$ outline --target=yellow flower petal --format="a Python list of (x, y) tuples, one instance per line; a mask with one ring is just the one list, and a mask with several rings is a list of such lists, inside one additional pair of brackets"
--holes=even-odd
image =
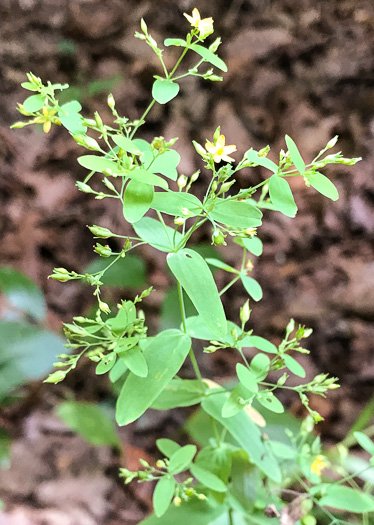
[(319, 476), (320, 476), (322, 471), (326, 466), (328, 464), (326, 464), (324, 456), (320, 455), (316, 457), (311, 466), (311, 472)]
[(50, 122), (52, 121), (45, 121), (43, 125), (43, 129), (44, 133), (48, 133), (50, 131), (52, 123)]
[(216, 146), (217, 148), (221, 148), (225, 146), (225, 136), (221, 134), (218, 138), (216, 142)]

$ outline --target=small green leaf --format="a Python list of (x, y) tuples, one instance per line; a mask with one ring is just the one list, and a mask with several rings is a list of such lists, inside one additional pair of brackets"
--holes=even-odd
[(100, 407), (91, 403), (71, 401), (64, 402), (57, 406), (56, 411), (58, 416), (64, 421), (66, 425), (84, 438), (89, 443), (93, 445), (109, 445), (121, 448), (121, 443), (117, 434), (114, 423)]
[(114, 173), (120, 173), (121, 169), (117, 162), (103, 157), (95, 155), (84, 155), (77, 159), (79, 164), (87, 169), (98, 172), (102, 172), (105, 170), (110, 169)]
[(226, 400), (222, 408), (221, 414), (223, 418), (229, 418), (234, 416), (245, 408), (246, 403), (242, 402), (250, 397), (250, 392), (241, 384), (239, 384), (231, 391), (229, 396)]
[(236, 370), (238, 378), (241, 384), (251, 392), (258, 392), (258, 384), (256, 375), (250, 370), (239, 362), (236, 366)]
[(305, 171), (305, 163), (301, 156), (301, 155), (295, 143), (291, 137), (287, 135), (286, 134), (285, 139), (289, 153), (294, 164), (299, 173), (303, 175)]
[(172, 180), (176, 181), (178, 176), (177, 167), (179, 163), (181, 158), (178, 152), (174, 150), (169, 150), (158, 156), (146, 168), (153, 173), (160, 173), (166, 176)]
[(137, 235), (149, 244), (160, 251), (167, 252), (173, 251), (178, 244), (180, 244), (183, 239), (182, 235), (178, 232), (167, 226), (165, 228), (160, 222), (153, 218), (149, 217), (144, 217), (133, 225), (135, 231)]
[(249, 295), (257, 302), (261, 300), (263, 296), (262, 288), (261, 287), (259, 283), (254, 279), (243, 274), (241, 274), (240, 276), (244, 287)]
[(188, 217), (194, 217), (202, 212), (202, 204), (197, 197), (189, 193), (165, 192), (156, 191), (154, 195), (151, 208), (164, 213), (175, 216), (184, 216), (183, 211), (187, 209), (189, 212)]
[(270, 360), (268, 356), (265, 354), (259, 353), (255, 355), (251, 361), (250, 366), (251, 369), (255, 374), (258, 380), (258, 381), (262, 381), (267, 375), (269, 371), (270, 365)]
[(138, 155), (140, 153), (139, 149), (134, 142), (130, 139), (122, 135), (115, 135), (111, 137), (114, 143), (120, 147), (120, 148), (129, 153)]
[(168, 410), (173, 408), (189, 406), (200, 403), (204, 396), (206, 388), (204, 388), (199, 380), (187, 380), (176, 378), (170, 382), (152, 404), (151, 408), (159, 410)]
[(134, 346), (129, 350), (120, 354), (121, 359), (123, 360), (127, 368), (135, 375), (141, 377), (147, 377), (148, 373), (148, 367), (143, 353), (139, 346)]
[(150, 208), (153, 198), (154, 190), (153, 186), (134, 180), (130, 180), (126, 187), (123, 198), (123, 213), (126, 220), (131, 223), (139, 221)]
[(306, 373), (303, 367), (291, 356), (287, 354), (284, 355), (284, 360), (287, 367), (292, 373), (300, 377), (305, 378), (306, 374)]
[(263, 250), (263, 244), (261, 240), (257, 237), (248, 238), (244, 238), (236, 237), (234, 240), (234, 242), (245, 248), (254, 255), (256, 256), (260, 256), (262, 254)]
[(274, 344), (263, 338), (259, 336), (255, 336), (251, 335), (246, 337), (240, 341), (240, 346), (245, 347), (253, 347), (268, 353), (277, 354), (277, 348)]
[(196, 453), (197, 449), (195, 445), (190, 444), (180, 448), (175, 452), (174, 452), (170, 458), (168, 468), (169, 472), (174, 475), (179, 473), (183, 471), (188, 468)]
[(114, 352), (110, 352), (112, 353), (107, 354), (98, 364), (95, 371), (97, 375), (102, 375), (108, 372), (112, 369), (116, 362), (117, 356)]
[(82, 116), (77, 113), (73, 113), (65, 115), (59, 112), (58, 117), (62, 125), (69, 131), (74, 135), (84, 135), (87, 130), (87, 126), (84, 125)]
[(4, 294), (11, 305), (27, 313), (35, 319), (40, 321), (44, 319), (46, 314), (46, 305), (44, 297), (39, 287), (30, 279), (22, 273), (10, 267), (4, 266), (0, 268), (0, 291)]
[(164, 189), (168, 189), (168, 185), (167, 181), (145, 169), (137, 166), (134, 170), (125, 172), (124, 175), (129, 178), (142, 183), (160, 187)]
[(332, 507), (354, 513), (373, 512), (374, 510), (374, 498), (368, 494), (345, 486), (334, 484), (324, 484), (324, 496), (319, 501), (319, 505)]
[(172, 440), (165, 438), (161, 438), (156, 440), (156, 444), (161, 453), (166, 457), (171, 457), (175, 452), (181, 448), (179, 444)]
[(215, 221), (234, 227), (249, 228), (256, 227), (261, 225), (262, 212), (255, 206), (246, 201), (235, 201), (231, 200), (217, 199), (216, 203), (213, 210), (209, 214)]
[(270, 198), (273, 204), (285, 215), (289, 217), (295, 217), (297, 211), (297, 207), (294, 200), (292, 192), (288, 183), (285, 179), (277, 175), (273, 175), (269, 180), (269, 190)]
[(272, 161), (266, 157), (260, 156), (258, 154), (255, 150), (251, 149), (245, 153), (245, 157), (251, 162), (262, 166), (268, 169), (274, 173), (277, 173), (278, 169), (278, 166)]
[(238, 271), (234, 268), (215, 258), (207, 258), (205, 259), (208, 264), (215, 267), (226, 271), (232, 273), (238, 273)]
[(152, 89), (152, 96), (157, 102), (161, 104), (165, 104), (177, 96), (180, 88), (179, 84), (167, 79), (157, 79), (154, 83)]
[(368, 452), (372, 455), (374, 455), (374, 444), (372, 440), (365, 434), (357, 431), (353, 433), (353, 434), (359, 445)]
[(308, 181), (313, 188), (326, 197), (332, 199), (330, 200), (336, 201), (339, 197), (338, 191), (334, 184), (325, 176), (318, 172), (316, 172), (311, 175), (307, 175)]
[(174, 495), (175, 487), (175, 482), (174, 477), (170, 476), (163, 476), (158, 482), (155, 488), (153, 495), (153, 504), (155, 513), (157, 517), (163, 516), (169, 507), (172, 499)]
[(227, 67), (224, 61), (221, 59), (216, 55), (206, 48), (201, 45), (197, 44), (193, 44), (190, 46), (190, 50), (191, 49), (201, 56), (206, 62), (208, 62), (224, 72), (227, 72)]
[(40, 95), (33, 95), (29, 97), (23, 102), (23, 108), (24, 108), (26, 112), (33, 113), (42, 109), (45, 104), (45, 98), (47, 97)]
[(268, 392), (264, 393), (259, 393), (257, 397), (257, 399), (262, 406), (267, 409), (273, 412), (278, 413), (282, 413), (284, 412), (284, 408), (282, 404), (276, 396), (271, 392)]
[(187, 44), (185, 40), (176, 38), (168, 38), (164, 40), (164, 44), (166, 47), (171, 46), (181, 46), (185, 47)]
[(116, 383), (125, 373), (128, 370), (123, 360), (119, 359), (112, 368), (109, 373), (109, 378), (111, 383)]
[(208, 488), (217, 492), (227, 492), (227, 485), (217, 476), (213, 473), (206, 469), (196, 464), (191, 464), (190, 470), (194, 477), (201, 483)]

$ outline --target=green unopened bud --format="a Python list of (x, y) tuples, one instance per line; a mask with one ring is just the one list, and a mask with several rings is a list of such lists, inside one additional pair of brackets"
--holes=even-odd
[(207, 499), (207, 498), (204, 494), (200, 493), (197, 496), (199, 500), (204, 501), (208, 500)]
[(144, 19), (142, 17), (140, 24), (141, 29), (144, 33), (145, 34), (147, 35), (148, 34), (148, 30), (147, 25)]
[(266, 157), (268, 154), (270, 150), (270, 146), (268, 144), (267, 146), (263, 148), (258, 151), (258, 156), (261, 157)]
[(212, 235), (212, 244), (217, 245), (222, 245), (226, 246), (225, 237), (226, 237), (221, 231), (217, 230), (215, 230)]
[(287, 334), (289, 334), (293, 332), (295, 328), (295, 323), (294, 319), (290, 319), (290, 320), (287, 326), (286, 330)]
[(87, 184), (80, 181), (77, 181), (76, 184), (79, 190), (85, 193), (95, 193), (95, 191)]
[(337, 135), (335, 136), (331, 139), (328, 142), (326, 146), (326, 150), (331, 148), (335, 146), (338, 140), (339, 136)]
[(336, 383), (331, 383), (333, 384), (328, 385), (328, 389), (332, 390), (340, 388), (340, 385)]
[(22, 104), (18, 103), (17, 107), (18, 113), (19, 111), (22, 115), (27, 116), (31, 116), (29, 115), (33, 114), (25, 110)]
[(305, 516), (301, 519), (301, 525), (316, 525), (317, 523), (317, 522), (316, 518), (312, 515), (309, 514)]
[(213, 53), (215, 53), (220, 45), (222, 41), (220, 37), (219, 37), (209, 46), (209, 50)]
[(84, 147), (89, 150), (96, 151), (101, 151), (100, 147), (96, 140), (91, 137), (84, 135), (73, 135), (74, 140), (80, 145)]
[(177, 181), (177, 184), (179, 189), (183, 189), (187, 184), (187, 180), (188, 180), (186, 176), (181, 174)]
[(94, 115), (95, 116), (95, 120), (97, 127), (101, 130), (99, 131), (104, 131), (104, 127), (103, 122), (98, 112), (96, 111)]
[(56, 371), (49, 375), (44, 381), (44, 383), (53, 383), (55, 384), (60, 382), (64, 380), (66, 376), (67, 372), (60, 370), (58, 371)]
[(173, 504), (177, 507), (179, 507), (181, 505), (182, 501), (182, 499), (178, 496), (176, 496), (173, 500)]
[(166, 466), (165, 462), (162, 460), (158, 460), (156, 463), (156, 467), (160, 469), (164, 469)]
[(107, 303), (100, 300), (99, 301), (99, 309), (103, 312), (109, 314), (111, 311), (109, 305)]
[(157, 43), (154, 38), (150, 35), (148, 35), (148, 41), (152, 48), (157, 49), (158, 47)]
[(191, 487), (190, 487), (185, 490), (185, 495), (189, 497), (190, 497), (194, 495), (195, 495), (195, 490)]
[(220, 193), (226, 193), (230, 188), (236, 181), (234, 180), (230, 181), (228, 181), (222, 184), (220, 189)]
[(207, 80), (214, 81), (212, 82), (218, 81), (222, 81), (223, 79), (223, 77), (213, 74), (205, 77), (203, 77)]
[(109, 190), (114, 191), (115, 191), (115, 188), (111, 181), (110, 181), (105, 177), (104, 176), (103, 182), (104, 184)]
[(205, 157), (207, 154), (206, 150), (198, 143), (195, 141), (193, 141), (193, 144), (196, 151), (200, 156)]
[(110, 93), (107, 98), (107, 103), (109, 107), (112, 111), (115, 109), (115, 100), (112, 93)]
[(198, 170), (192, 174), (190, 178), (190, 184), (191, 184), (197, 180), (200, 174), (200, 170)]
[(279, 387), (284, 385), (288, 377), (288, 375), (289, 374), (285, 373), (278, 379), (277, 384), (278, 388)]
[(213, 345), (210, 345), (206, 347), (203, 350), (204, 353), (206, 353), (210, 354), (216, 352), (218, 349), (219, 348)]
[(249, 301), (248, 299), (240, 309), (240, 319), (243, 326), (244, 326), (249, 319), (250, 318), (251, 310), (249, 306)]
[(29, 124), (21, 121), (17, 121), (19, 122), (16, 122), (10, 126), (10, 129), (20, 129), (28, 125)]
[(102, 257), (110, 257), (113, 253), (110, 247), (107, 245), (104, 246), (98, 243), (97, 242), (94, 248), (94, 251), (100, 255)]
[(53, 274), (50, 275), (49, 278), (62, 282), (66, 282), (73, 279), (73, 277), (71, 276), (69, 271), (64, 268), (56, 268), (53, 270)]
[(222, 127), (218, 126), (215, 131), (213, 135), (214, 142), (216, 143), (221, 134), (221, 128)]
[(186, 219), (182, 217), (177, 217), (174, 219), (174, 223), (178, 226), (182, 226), (185, 222)]
[(88, 228), (95, 237), (100, 238), (108, 238), (113, 236), (114, 235), (109, 229), (95, 225), (91, 225), (93, 226), (87, 226)]

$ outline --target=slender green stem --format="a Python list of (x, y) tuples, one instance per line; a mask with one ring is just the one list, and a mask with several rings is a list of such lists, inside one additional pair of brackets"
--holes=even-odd
[(230, 507), (228, 511), (229, 525), (234, 525), (233, 513), (233, 509), (231, 508)]
[(217, 445), (220, 446), (221, 444), (221, 438), (218, 431), (216, 421), (212, 416), (210, 418), (213, 430), (214, 435), (216, 440)]
[(224, 287), (219, 293), (220, 296), (224, 294), (228, 289), (240, 279), (240, 276), (237, 276)]
[(144, 120), (147, 115), (154, 105), (156, 101), (153, 99), (150, 103), (141, 117), (131, 133), (130, 138), (131, 139), (133, 138), (135, 134), (138, 129), (144, 122)]

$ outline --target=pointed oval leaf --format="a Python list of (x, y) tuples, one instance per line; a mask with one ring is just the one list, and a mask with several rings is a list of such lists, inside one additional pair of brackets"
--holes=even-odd
[(165, 438), (161, 438), (156, 440), (156, 444), (161, 453), (166, 457), (171, 457), (175, 452), (181, 448), (179, 444), (172, 440)]
[(183, 237), (179, 232), (175, 232), (172, 228), (166, 226), (165, 229), (159, 221), (150, 217), (143, 217), (140, 221), (134, 223), (133, 227), (137, 235), (149, 244), (160, 251), (167, 252), (173, 251), (178, 244), (182, 241)]
[(200, 403), (204, 396), (206, 388), (202, 386), (201, 382), (198, 380), (187, 380), (176, 378), (171, 381), (152, 404), (151, 408), (159, 410), (168, 410), (173, 408), (189, 406)]
[(225, 314), (217, 288), (210, 270), (204, 259), (195, 251), (188, 249), (183, 249), (176, 253), (169, 253), (167, 257), (168, 266), (175, 277), (179, 282), (191, 300), (203, 320), (209, 329), (215, 336), (222, 337), (227, 334), (227, 324)]
[(139, 221), (149, 209), (153, 200), (154, 190), (153, 186), (148, 184), (133, 180), (130, 180), (126, 187), (123, 198), (123, 213), (126, 220), (131, 223)]
[(215, 221), (234, 227), (249, 228), (256, 227), (261, 225), (262, 212), (255, 206), (245, 201), (240, 201), (217, 199), (216, 203), (213, 210), (209, 214)]
[(291, 356), (287, 354), (284, 355), (284, 360), (287, 367), (292, 373), (300, 377), (305, 378), (306, 374), (306, 373), (302, 365)]
[(296, 168), (299, 172), (300, 174), (304, 174), (305, 170), (305, 163), (295, 143), (291, 137), (287, 135), (286, 134), (285, 139), (289, 153), (294, 164)]
[(362, 492), (345, 486), (333, 484), (324, 485), (324, 495), (319, 501), (319, 505), (332, 507), (355, 513), (370, 512), (374, 512), (374, 498), (368, 494)]
[(45, 101), (46, 97), (41, 95), (33, 95), (29, 97), (23, 102), (23, 108), (24, 108), (26, 112), (32, 113), (42, 109), (45, 104)]
[(134, 421), (140, 417), (151, 405), (165, 387), (177, 373), (182, 365), (191, 347), (191, 340), (187, 335), (177, 330), (167, 330), (154, 337), (149, 345), (145, 347), (144, 353), (148, 366), (148, 374), (146, 378), (140, 377), (130, 372), (124, 383), (117, 401), (116, 414), (116, 418), (119, 425), (125, 425)]
[(268, 356), (265, 354), (259, 353), (255, 355), (251, 361), (250, 366), (251, 369), (255, 374), (258, 380), (261, 381), (266, 377), (269, 371), (270, 365), (270, 360)]
[(164, 189), (168, 189), (168, 185), (167, 181), (145, 169), (140, 167), (138, 167), (131, 171), (125, 171), (124, 174), (125, 176), (142, 183), (160, 187)]
[(263, 294), (262, 289), (260, 285), (255, 279), (242, 274), (241, 275), (241, 280), (243, 284), (243, 285), (247, 292), (252, 298), (254, 300), (257, 302), (261, 300), (263, 296)]
[(98, 375), (102, 375), (108, 372), (112, 369), (116, 362), (117, 356), (114, 351), (105, 356), (105, 358), (100, 361), (97, 366), (95, 372)]
[(138, 155), (140, 154), (140, 150), (132, 140), (124, 136), (120, 135), (115, 135), (111, 137), (114, 143), (120, 147), (120, 148), (129, 153)]
[(157, 156), (154, 161), (146, 168), (153, 173), (160, 173), (166, 176), (172, 180), (176, 181), (178, 176), (177, 167), (179, 163), (181, 158), (178, 152), (174, 150), (169, 150), (164, 153)]
[(250, 370), (239, 362), (236, 366), (236, 370), (238, 378), (241, 384), (251, 392), (258, 392), (258, 384), (256, 375)]
[(227, 67), (224, 61), (217, 56), (217, 55), (213, 53), (208, 49), (198, 44), (193, 44), (190, 46), (190, 50), (191, 49), (201, 56), (206, 62), (208, 62), (224, 72), (227, 72)]
[(282, 404), (276, 396), (271, 392), (269, 392), (262, 394), (260, 393), (257, 397), (257, 399), (262, 406), (267, 409), (275, 413), (282, 413), (284, 412), (284, 408)]
[(128, 370), (123, 360), (119, 359), (112, 368), (109, 373), (109, 378), (111, 383), (114, 383), (120, 379), (125, 373)]
[(244, 247), (250, 252), (254, 255), (259, 256), (262, 254), (263, 250), (263, 244), (261, 240), (257, 237), (249, 238), (240, 238), (238, 237), (234, 239), (234, 242)]
[(242, 347), (253, 347), (268, 353), (277, 354), (277, 348), (274, 344), (263, 338), (259, 336), (255, 336), (251, 335), (252, 336), (247, 336), (239, 342)]
[(269, 180), (269, 190), (270, 198), (273, 204), (285, 215), (289, 217), (295, 217), (298, 209), (294, 200), (292, 192), (288, 183), (285, 179), (274, 174)]
[(153, 495), (153, 503), (155, 514), (158, 518), (159, 517), (163, 516), (169, 507), (172, 499), (174, 495), (175, 487), (175, 479), (171, 476), (163, 476), (158, 482), (155, 488)]
[(192, 464), (190, 470), (193, 476), (201, 483), (208, 488), (217, 492), (227, 492), (227, 485), (217, 476), (213, 473), (206, 469), (196, 464)]
[(238, 271), (226, 264), (220, 260), (215, 258), (207, 258), (205, 259), (208, 264), (215, 267), (226, 271), (232, 273), (238, 273)]
[(157, 79), (154, 83), (152, 89), (152, 96), (157, 102), (161, 104), (165, 104), (177, 96), (180, 88), (179, 84), (167, 79)]
[(198, 448), (194, 445), (189, 444), (180, 448), (175, 452), (174, 452), (170, 458), (168, 468), (169, 472), (173, 474), (177, 474), (183, 471), (189, 466), (193, 459)]
[(324, 196), (331, 199), (331, 200), (336, 201), (339, 197), (338, 191), (334, 184), (325, 176), (319, 172), (315, 172), (314, 174), (306, 176), (311, 186)]
[(372, 455), (374, 455), (374, 444), (372, 440), (365, 434), (362, 432), (357, 431), (353, 433), (354, 436), (357, 441), (361, 446), (363, 448)]
[(147, 377), (148, 373), (148, 367), (143, 353), (139, 346), (134, 346), (129, 350), (120, 354), (121, 359), (122, 359), (128, 369), (135, 375), (141, 377)]
[(151, 208), (164, 213), (175, 216), (184, 216), (183, 210), (187, 209), (189, 212), (188, 217), (194, 217), (202, 212), (202, 203), (197, 197), (189, 193), (165, 192), (157, 192), (155, 192), (151, 206)]
[(121, 169), (117, 162), (100, 156), (94, 155), (84, 155), (77, 159), (79, 164), (89, 170), (98, 172), (102, 172), (107, 169), (110, 169), (114, 173), (119, 173)]
[(255, 150), (251, 149), (245, 153), (245, 157), (251, 162), (259, 165), (264, 167), (268, 169), (274, 173), (277, 173), (278, 169), (278, 166), (272, 161), (266, 157), (260, 156), (258, 154)]
[(186, 41), (182, 39), (174, 38), (168, 38), (164, 40), (164, 44), (166, 47), (171, 46), (183, 46), (183, 47), (187, 45)]
[(246, 403), (242, 402), (250, 398), (250, 393), (242, 384), (238, 384), (230, 393), (225, 402), (222, 408), (221, 414), (223, 418), (230, 418), (245, 409)]

